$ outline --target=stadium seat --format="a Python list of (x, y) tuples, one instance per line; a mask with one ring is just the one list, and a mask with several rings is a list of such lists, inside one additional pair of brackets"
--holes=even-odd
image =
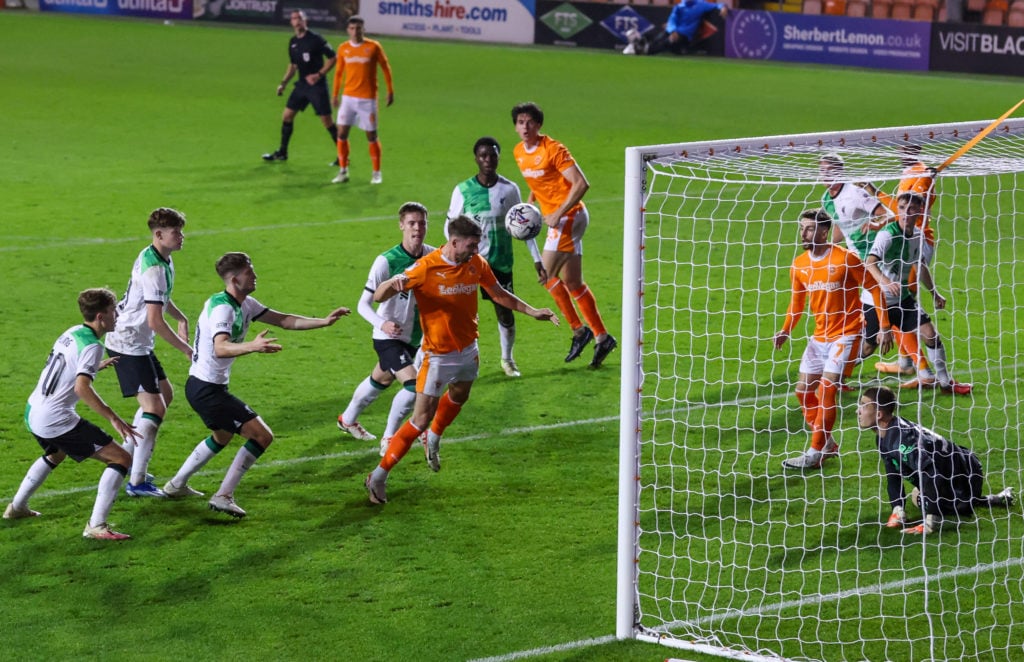
[(884, 19), (889, 18), (891, 7), (891, 0), (873, 0), (871, 6), (871, 10), (870, 17), (875, 18)]
[(841, 16), (846, 14), (846, 0), (825, 0), (824, 5), (823, 13), (827, 15), (832, 15)]
[(864, 0), (848, 0), (846, 4), (846, 15), (852, 17), (866, 17), (868, 13), (868, 3)]
[(1006, 19), (1006, 25), (1013, 27), (1024, 27), (1024, 0), (1014, 0), (1009, 9)]
[(1004, 25), (1006, 21), (1006, 15), (1009, 8), (1009, 4), (1008, 0), (987, 0), (982, 15), (982, 24), (986, 25), (999, 26)]
[(820, 15), (822, 12), (822, 4), (821, 0), (804, 0), (802, 13), (812, 15)]
[(912, 19), (920, 21), (934, 21), (936, 17), (938, 6), (937, 0), (915, 0), (913, 8)]
[(913, 12), (913, 4), (908, 0), (896, 0), (893, 4), (890, 13), (890, 18), (897, 19), (908, 20), (912, 18)]

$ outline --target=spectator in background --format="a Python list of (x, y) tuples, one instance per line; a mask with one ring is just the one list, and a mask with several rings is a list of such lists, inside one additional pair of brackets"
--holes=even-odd
[(701, 39), (698, 33), (703, 21), (710, 16), (717, 15), (724, 18), (728, 10), (724, 3), (714, 3), (703, 0), (681, 0), (672, 10), (664, 30), (653, 39), (649, 41), (634, 29), (626, 33), (629, 42), (623, 54), (652, 55), (668, 50), (678, 55), (693, 52)]

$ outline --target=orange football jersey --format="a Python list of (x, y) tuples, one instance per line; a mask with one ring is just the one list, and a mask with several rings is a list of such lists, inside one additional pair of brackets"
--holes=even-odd
[[(810, 300), (810, 311), (816, 321), (813, 336), (816, 340), (831, 341), (841, 337), (860, 333), (863, 323), (862, 307), (859, 294), (862, 284), (871, 290), (878, 309), (880, 292), (873, 278), (859, 258), (853, 253), (837, 245), (833, 245), (826, 256), (816, 260), (812, 259), (809, 250), (794, 258), (791, 270), (792, 297), (782, 329), (785, 333), (790, 333), (802, 315), (808, 296)], [(887, 316), (883, 306), (879, 311), (882, 328), (888, 328)]]
[[(334, 78), (333, 93), (334, 98), (340, 95), (365, 99), (376, 99), (378, 94), (378, 82), (376, 72), (378, 64), (383, 72), (388, 92), (393, 93), (392, 73), (386, 56), (379, 42), (371, 39), (366, 39), (357, 45), (345, 40), (337, 50), (337, 61)], [(344, 88), (340, 87), (344, 78)]]
[(405, 286), (406, 291), (414, 291), (420, 317), (420, 322), (423, 334), (422, 347), (424, 351), (435, 353), (446, 353), (460, 351), (472, 344), (478, 337), (478, 291), (480, 286), (491, 287), (497, 284), (496, 277), (485, 259), (478, 254), (474, 255), (466, 263), (454, 264), (445, 259), (441, 249), (437, 249), (416, 262), (404, 272), (408, 279)]
[[(575, 165), (575, 160), (565, 146), (546, 135), (540, 135), (538, 144), (532, 151), (528, 151), (522, 142), (516, 145), (513, 151), (513, 155), (528, 186), (533, 193), (542, 213), (549, 214), (558, 208), (568, 196), (571, 186), (569, 182), (561, 173), (565, 169)], [(582, 207), (581, 202), (567, 213)]]

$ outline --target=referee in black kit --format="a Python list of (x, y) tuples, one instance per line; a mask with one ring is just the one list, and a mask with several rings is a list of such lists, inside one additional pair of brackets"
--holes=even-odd
[(333, 121), (326, 77), (336, 63), (336, 54), (327, 41), (317, 33), (308, 30), (306, 12), (296, 10), (291, 13), (290, 21), (295, 33), (289, 43), (289, 65), (282, 80), (276, 89), (276, 94), (281, 97), (286, 86), (297, 70), (299, 75), (282, 114), (281, 141), (278, 150), (261, 156), (266, 161), (285, 161), (288, 157), (288, 146), (293, 130), (295, 115), (311, 104), (329, 134), (333, 152), (336, 148), (337, 139), (336, 126)]

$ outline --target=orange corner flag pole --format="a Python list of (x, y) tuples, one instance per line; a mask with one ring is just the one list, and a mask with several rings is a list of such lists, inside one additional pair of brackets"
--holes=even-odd
[(1024, 105), (1024, 99), (1022, 99), (997, 119), (980, 132), (973, 138), (966, 143), (940, 165), (936, 169), (936, 173), (941, 172), (962, 156), (990, 133), (997, 128), (998, 125), (1011, 115), (1022, 105)]

